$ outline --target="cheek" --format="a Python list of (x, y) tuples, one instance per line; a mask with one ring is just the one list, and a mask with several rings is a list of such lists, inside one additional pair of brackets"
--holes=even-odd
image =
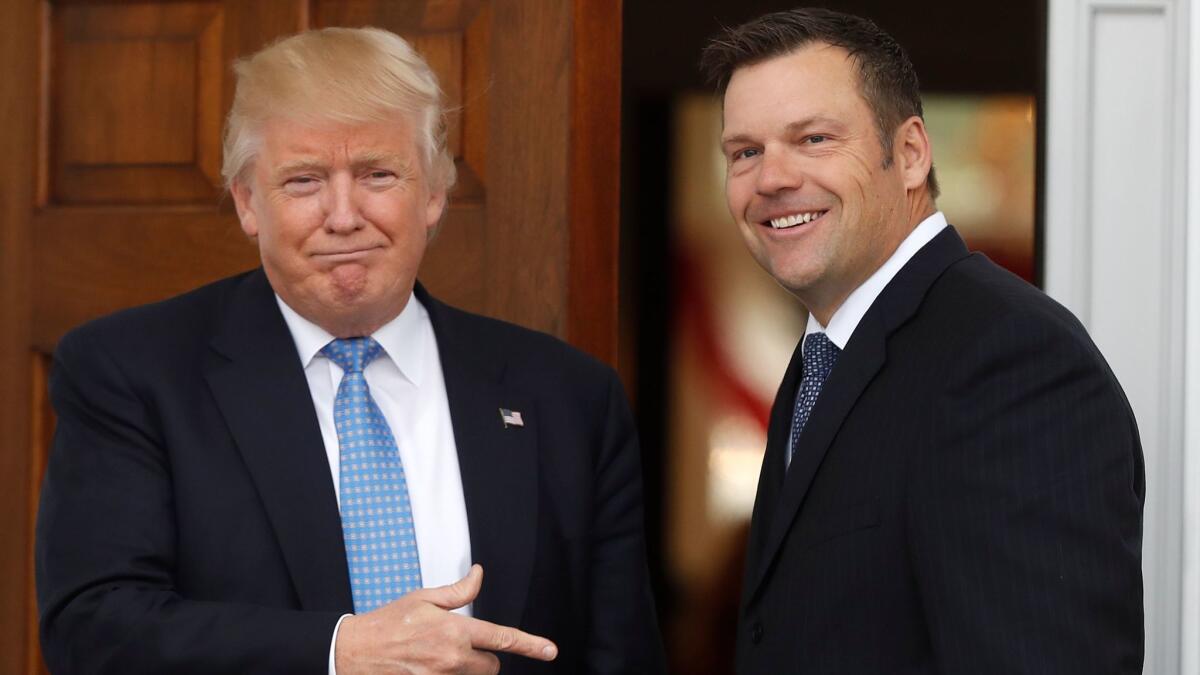
[(726, 180), (726, 197), (727, 205), (733, 217), (740, 223), (744, 218), (746, 208), (749, 202), (751, 192), (749, 190), (750, 183), (745, 174), (737, 176), (729, 176)]
[(322, 221), (321, 210), (315, 197), (290, 201), (272, 206), (269, 222), (261, 224), (259, 236), (260, 240), (276, 248), (298, 248), (311, 232), (321, 226)]
[(392, 200), (376, 200), (363, 201), (360, 208), (361, 217), (376, 229), (384, 234), (390, 239), (395, 239), (404, 236), (407, 224), (413, 221), (414, 215), (411, 210), (403, 208)]
[(837, 199), (843, 213), (853, 214), (862, 212), (872, 201), (871, 196), (873, 189), (870, 178), (870, 174), (862, 170), (862, 165), (856, 161), (840, 162), (838, 171), (828, 171), (823, 174), (823, 179), (818, 181), (820, 185)]

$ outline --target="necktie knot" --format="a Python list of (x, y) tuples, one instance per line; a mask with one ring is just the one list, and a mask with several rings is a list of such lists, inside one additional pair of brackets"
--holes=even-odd
[(822, 331), (809, 334), (804, 340), (803, 349), (803, 356), (804, 378), (815, 376), (822, 382), (827, 378), (837, 360), (840, 350)]
[(333, 340), (321, 349), (321, 354), (333, 361), (347, 374), (362, 372), (382, 351), (381, 345), (372, 338), (367, 337), (342, 338)]

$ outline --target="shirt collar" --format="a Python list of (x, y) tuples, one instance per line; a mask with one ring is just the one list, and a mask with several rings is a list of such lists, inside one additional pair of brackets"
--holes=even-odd
[[(371, 336), (380, 344), (384, 351), (406, 379), (419, 386), (424, 370), (424, 355), (427, 347), (425, 339), (427, 332), (421, 329), (429, 323), (428, 311), (413, 294), (409, 299), (401, 313), (376, 331)], [(303, 368), (307, 368), (318, 355), (321, 349), (335, 338), (324, 329), (302, 316), (284, 302), (276, 293), (275, 298), (294, 341)]]
[(828, 326), (824, 326), (810, 313), (804, 335), (822, 331), (840, 349), (844, 349), (855, 329), (881, 292), (894, 277), (915, 255), (922, 248), (948, 225), (943, 213), (938, 211), (921, 222), (900, 244), (890, 257), (872, 275), (850, 294), (830, 319)]

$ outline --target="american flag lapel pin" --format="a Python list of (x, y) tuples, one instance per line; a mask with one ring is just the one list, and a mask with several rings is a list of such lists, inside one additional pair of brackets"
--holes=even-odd
[(504, 428), (513, 427), (523, 427), (524, 424), (521, 412), (503, 408), (499, 408)]

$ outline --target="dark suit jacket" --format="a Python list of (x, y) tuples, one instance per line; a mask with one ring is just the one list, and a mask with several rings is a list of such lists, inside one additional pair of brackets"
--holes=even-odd
[(979, 254), (970, 255), (958, 235), (949, 227), (922, 249), (887, 286), (856, 328), (819, 396), (786, 474), (783, 461), (802, 364), (798, 347), (774, 405), (751, 529), (737, 647), (739, 674), (899, 674), (1140, 673), (1143, 655), (1143, 617), (1140, 554), (1144, 467), (1136, 425), (1123, 392), (1083, 327), (1064, 308)]
[[(352, 605), (338, 509), (317, 419), (296, 349), (264, 275), (260, 269), (173, 299), (100, 319), (69, 333), (58, 346), (50, 387), (58, 421), (37, 524), (37, 584), (44, 654), (53, 672), (324, 673), (334, 624)], [(611, 370), (553, 338), (447, 307), (417, 287), (437, 335), (463, 482), (473, 559), (486, 569), (482, 590), (474, 605), (475, 616), (549, 637), (561, 648), (553, 665), (502, 656), (503, 673), (645, 673), (661, 671), (661, 646), (653, 612), (644, 555), (639, 461), (635, 433), (621, 387)], [(522, 411), (525, 427), (503, 427), (499, 407)]]

